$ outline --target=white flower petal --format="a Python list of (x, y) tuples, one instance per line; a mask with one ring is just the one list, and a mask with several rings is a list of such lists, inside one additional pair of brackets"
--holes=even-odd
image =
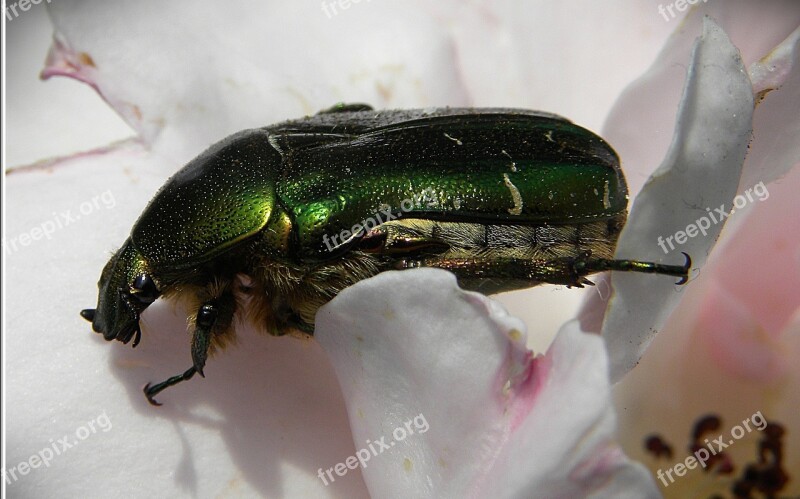
[[(685, 93), (680, 106), (675, 138), (665, 159), (636, 198), (627, 224), (620, 238), (615, 257), (676, 264), (682, 264), (680, 250), (692, 255), (694, 269), (702, 267), (724, 224), (711, 224), (706, 234), (690, 238), (666, 257), (665, 252), (673, 250), (668, 239), (706, 215), (706, 208), (714, 209), (722, 205), (730, 209), (738, 184), (751, 131), (753, 108), (752, 88), (738, 52), (723, 31), (707, 17), (702, 37), (697, 42), (687, 79)], [(617, 273), (612, 278), (614, 291), (602, 331), (609, 348), (612, 381), (618, 379), (635, 365), (660, 327), (682, 296), (667, 279)]]
[[(98, 224), (85, 220), (58, 233), (55, 241), (40, 241), (10, 258), (11, 282), (30, 283), (12, 294), (9, 347), (13, 359), (10, 399), (20, 402), (12, 414), (15, 439), (11, 456), (18, 461), (107, 408), (115, 425), (109, 436), (88, 442), (45, 472), (40, 470), (15, 485), (23, 496), (43, 492), (80, 496), (86, 485), (73, 479), (79, 474), (92, 477), (93, 493), (106, 495), (134, 489), (141, 495), (177, 494), (352, 495), (362, 494), (360, 477), (354, 472), (325, 489), (314, 475), (317, 468), (353, 452), (334, 379), (319, 349), (304, 350), (289, 340), (247, 339), (252, 332), (244, 329), (242, 346), (215, 358), (208, 379), (184, 384), (167, 393), (175, 407), (199, 408), (203, 419), (166, 408), (156, 413), (142, 402), (141, 384), (185, 367), (187, 339), (179, 334), (184, 316), (150, 310), (145, 319), (146, 337), (136, 351), (64, 335), (64, 317), (73, 317), (65, 329), (93, 337), (75, 312), (95, 299), (90, 286), (66, 299), (63, 293), (87, 277), (95, 280), (108, 250), (122, 241), (136, 216), (168, 172), (226, 133), (316, 111), (340, 100), (367, 101), (379, 107), (478, 103), (492, 106), (514, 91), (528, 103), (547, 102), (549, 108), (582, 122), (599, 122), (594, 94), (576, 91), (590, 74), (607, 99), (617, 91), (609, 89), (605, 71), (581, 66), (600, 59), (584, 50), (586, 40), (610, 32), (606, 23), (599, 30), (589, 26), (609, 9), (586, 2), (569, 11), (584, 37), (564, 29), (560, 12), (539, 10), (540, 3), (513, 11), (514, 40), (524, 40), (515, 56), (500, 57), (493, 71), (484, 71), (482, 58), (503, 55), (502, 41), (489, 54), (456, 47), (446, 33), (450, 28), (479, 45), (480, 37), (504, 31), (485, 29), (497, 21), (490, 7), (460, 26), (449, 26), (404, 2), (363, 2), (329, 20), (314, 3), (190, 2), (60, 2), (50, 5), (63, 47), (56, 47), (52, 68), (75, 72), (100, 91), (158, 151), (171, 155), (171, 163), (113, 154), (70, 165), (72, 172), (44, 164), (53, 175), (22, 171), (12, 181), (13, 237), (50, 218), (52, 210), (71, 207), (111, 187), (119, 205), (108, 217), (97, 214)], [(544, 74), (552, 53), (541, 40), (556, 40), (582, 57), (557, 59), (557, 69)], [(634, 32), (649, 31), (628, 21), (638, 17), (624, 5), (619, 10), (632, 16), (610, 30), (627, 41)], [(599, 428), (608, 427), (606, 408), (590, 411)], [(460, 2), (439, 2), (445, 12), (467, 13)], [(522, 74), (500, 71), (512, 61), (525, 66)], [(60, 399), (67, 392), (83, 402), (79, 406)], [(598, 360), (582, 364), (588, 379)], [(539, 47), (543, 56), (528, 60), (529, 49)], [(614, 67), (614, 81), (622, 78)], [(105, 459), (97, 461), (98, 447)]]
[(256, 2), (233, 0), (224, 3), (177, 0), (156, 5), (146, 2), (54, 2), (48, 5), (56, 30), (56, 40), (45, 76), (65, 71), (64, 60), (73, 62), (65, 68), (96, 88), (146, 142), (179, 163), (187, 161), (210, 144), (244, 128), (264, 126), (286, 118), (312, 114), (339, 101), (366, 102), (378, 107), (417, 107), (467, 104), (449, 35), (431, 17), (400, 4), (351, 5), (352, 9), (327, 17), (319, 2)]
[(550, 369), (544, 374), (550, 379), (541, 390), (518, 394), (523, 400), (528, 397), (531, 410), (497, 459), (489, 477), (485, 481), (496, 493), (492, 497), (604, 497), (635, 498), (660, 497), (650, 474), (643, 466), (628, 459), (614, 440), (616, 418), (610, 400), (607, 357), (602, 339), (581, 331), (577, 321), (571, 321), (562, 327), (543, 360)]
[[(166, 163), (143, 150), (140, 143), (126, 143), (116, 149), (20, 170), (8, 176), (8, 203), (16, 209), (7, 219), (4, 276), (10, 288), (4, 343), (7, 358), (6, 385), (8, 433), (6, 471), (67, 436), (68, 442), (78, 441), (76, 431), (90, 431), (84, 440), (53, 458), (49, 466), (32, 469), (6, 484), (11, 497), (246, 497), (366, 497), (363, 481), (356, 473), (327, 490), (315, 475), (318, 467), (354, 452), (348, 420), (336, 378), (323, 350), (316, 343), (260, 336), (246, 326), (237, 328), (238, 343), (213, 357), (206, 368), (206, 378), (196, 378), (162, 393), (160, 409), (148, 405), (141, 390), (145, 383), (159, 381), (186, 369), (191, 363), (185, 311), (159, 301), (142, 314), (143, 339), (135, 350), (118, 342), (105, 342), (77, 312), (95, 305), (97, 294), (95, 283), (112, 250), (125, 239), (141, 210), (162, 182)], [(50, 237), (30, 238), (33, 229), (51, 227)], [(105, 413), (111, 429), (101, 429), (95, 419)], [(90, 420), (97, 431), (87, 430)]]
[[(734, 1), (704, 2), (695, 5), (675, 29), (651, 67), (622, 93), (606, 118), (602, 134), (621, 156), (631, 194), (635, 195), (666, 154), (673, 139), (678, 106), (681, 100), (687, 69), (697, 34), (701, 32), (704, 15), (710, 16), (721, 26), (733, 43), (740, 51), (746, 67), (763, 58), (795, 31), (800, 22), (800, 4), (791, 0), (763, 2)], [(769, 29), (753, 29), (753, 26), (769, 26)]]
[[(362, 472), (372, 497), (521, 497), (533, 490), (553, 492), (552, 498), (606, 493), (610, 488), (645, 493), (639, 497), (657, 496), (652, 480), (644, 470), (627, 460), (613, 440), (614, 418), (610, 403), (607, 364), (602, 340), (571, 327), (561, 332), (546, 356), (533, 359), (525, 348), (524, 324), (507, 314), (497, 303), (476, 293), (461, 291), (452, 275), (436, 268), (386, 273), (348, 288), (317, 314), (316, 337), (331, 358), (345, 396), (356, 448), (366, 448), (383, 437), (390, 448), (376, 455), (372, 453)], [(424, 419), (426, 430), (391, 444), (393, 432), (415, 418)]]

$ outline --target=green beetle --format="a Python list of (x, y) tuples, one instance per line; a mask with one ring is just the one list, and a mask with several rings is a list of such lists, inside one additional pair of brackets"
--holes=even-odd
[(434, 266), (454, 272), (463, 288), (491, 294), (549, 283), (583, 287), (589, 274), (610, 269), (675, 275), (686, 281), (690, 264), (672, 265), (613, 259), (616, 242), (627, 217), (628, 190), (615, 152), (603, 139), (559, 116), (526, 110), (457, 108), (375, 111), (363, 104), (337, 105), (314, 116), (237, 133), (212, 146), (169, 179), (146, 208), (123, 245), (104, 268), (100, 278), (98, 307), (80, 312), (105, 339), (140, 342), (139, 315), (160, 296), (188, 298), (193, 304), (191, 353), (193, 364), (186, 372), (144, 389), (150, 403), (161, 390), (202, 372), (208, 355), (233, 337), (232, 322), (241, 307), (236, 297), (250, 296), (251, 320), (274, 336), (295, 333), (313, 334), (315, 312), (347, 286), (387, 270)]

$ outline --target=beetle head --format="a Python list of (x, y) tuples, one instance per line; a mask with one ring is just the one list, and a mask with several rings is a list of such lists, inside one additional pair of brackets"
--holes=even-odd
[(105, 339), (109, 341), (115, 339), (127, 343), (135, 336), (133, 347), (137, 345), (140, 339), (139, 316), (158, 296), (159, 292), (155, 283), (149, 274), (143, 257), (133, 246), (129, 239), (104, 267), (98, 284), (99, 292), (97, 309), (88, 309), (81, 311), (81, 316), (92, 322), (92, 327), (95, 332), (102, 333)]

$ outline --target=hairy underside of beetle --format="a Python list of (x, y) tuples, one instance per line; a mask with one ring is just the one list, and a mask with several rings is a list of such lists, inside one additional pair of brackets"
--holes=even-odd
[(246, 304), (239, 298), (239, 308), (246, 308), (246, 320), (272, 335), (295, 334), (313, 334), (316, 311), (345, 288), (383, 271), (423, 267), (441, 268), (454, 272), (462, 288), (490, 294), (527, 288), (544, 283), (559, 283), (567, 285), (580, 285), (582, 276), (578, 276), (571, 267), (576, 258), (587, 253), (596, 258), (611, 259), (627, 213), (622, 213), (613, 218), (583, 223), (552, 225), (515, 225), (445, 222), (411, 218), (387, 222), (375, 228), (363, 238), (364, 243), (336, 258), (326, 261), (302, 264), (266, 258), (249, 270), (247, 286), (240, 287), (241, 294), (247, 296)]
[[(384, 271), (426, 267), (446, 269), (455, 274), (462, 288), (491, 294), (527, 288), (544, 283), (579, 285), (586, 282), (573, 268), (575, 260), (590, 254), (592, 258), (611, 259), (627, 213), (621, 213), (614, 218), (573, 224), (517, 225), (448, 222), (409, 218), (387, 222), (371, 230), (350, 251), (325, 261), (298, 263), (270, 255), (252, 257), (246, 269), (227, 279), (216, 278), (207, 284), (183, 285), (179, 292), (167, 293), (185, 300), (188, 310), (198, 310), (203, 303), (213, 301), (218, 304), (219, 316), (209, 339), (210, 352), (222, 349), (234, 339), (234, 323), (237, 316), (268, 334), (302, 336), (313, 335), (316, 311), (345, 288)], [(195, 314), (189, 317), (189, 324), (195, 326)]]

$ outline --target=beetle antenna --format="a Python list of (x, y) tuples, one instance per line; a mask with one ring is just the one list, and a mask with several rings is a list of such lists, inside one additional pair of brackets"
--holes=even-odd
[(193, 365), (183, 373), (172, 377), (162, 382), (155, 385), (148, 384), (144, 387), (143, 391), (150, 403), (155, 406), (161, 406), (162, 404), (156, 401), (154, 397), (163, 390), (178, 383), (191, 379), (197, 371)]
[(683, 285), (688, 281), (689, 273), (692, 262), (691, 258), (687, 253), (682, 252), (686, 260), (684, 265), (665, 265), (657, 263), (623, 259), (621, 260), (616, 260), (600, 258), (592, 258), (587, 254), (585, 254), (575, 262), (575, 270), (580, 275), (584, 275), (588, 273), (610, 270), (615, 271), (629, 271), (636, 272), (668, 275), (680, 277), (676, 285)]

